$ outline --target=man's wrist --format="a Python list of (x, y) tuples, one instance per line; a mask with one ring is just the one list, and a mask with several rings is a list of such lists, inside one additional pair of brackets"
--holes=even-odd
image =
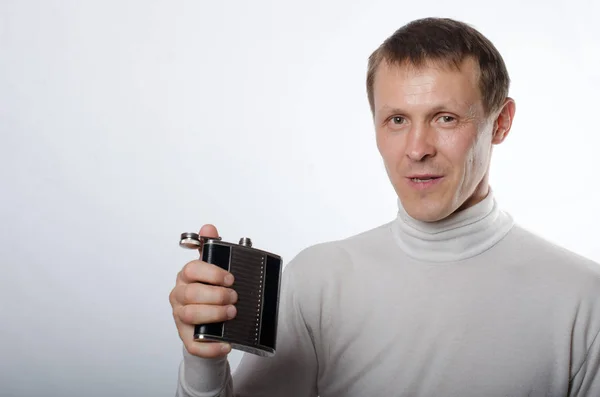
[(218, 358), (204, 358), (192, 355), (183, 346), (183, 360), (180, 367), (179, 380), (180, 386), (186, 394), (192, 397), (211, 397), (218, 396), (223, 389), (230, 376), (227, 356), (223, 356)]

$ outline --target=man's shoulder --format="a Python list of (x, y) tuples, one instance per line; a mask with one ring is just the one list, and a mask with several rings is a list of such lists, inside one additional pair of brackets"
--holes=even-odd
[(356, 258), (361, 254), (367, 254), (371, 251), (376, 251), (377, 247), (385, 243), (390, 237), (390, 229), (391, 221), (354, 234), (335, 240), (331, 240), (313, 244), (303, 249), (290, 261), (289, 266), (308, 271), (312, 269), (322, 271), (326, 268), (338, 268), (352, 265)]
[(565, 282), (572, 281), (582, 286), (592, 286), (600, 293), (600, 263), (563, 246), (519, 224), (515, 224), (505, 242), (510, 243), (511, 254), (516, 262), (526, 263), (554, 277), (564, 277)]

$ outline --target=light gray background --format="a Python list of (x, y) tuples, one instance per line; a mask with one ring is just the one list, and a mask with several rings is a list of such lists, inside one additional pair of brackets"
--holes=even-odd
[[(0, 396), (168, 396), (174, 393), (181, 348), (167, 299), (179, 269), (196, 255), (177, 246), (179, 233), (197, 230), (204, 223), (215, 223), (226, 241), (249, 235), (258, 247), (282, 254), (286, 262), (307, 245), (354, 234), (394, 218), (397, 202), (376, 151), (364, 83), (367, 57), (384, 38), (410, 19), (426, 16), (451, 16), (472, 24), (493, 40), (504, 56), (512, 76), (517, 112), (512, 133), (494, 155), (492, 182), (500, 202), (525, 226), (583, 255), (600, 261), (597, 227), (600, 216), (599, 160), (600, 4), (597, 0), (557, 1), (337, 1), (6, 1), (0, 1), (0, 254), (2, 269), (0, 277)], [(241, 355), (231, 354), (234, 369)]]

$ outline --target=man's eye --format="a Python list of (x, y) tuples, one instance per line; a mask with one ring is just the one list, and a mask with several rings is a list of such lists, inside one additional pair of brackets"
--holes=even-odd
[(451, 116), (441, 116), (441, 121), (447, 123), (455, 121), (455, 118)]
[(391, 121), (395, 124), (402, 124), (404, 122), (404, 118), (400, 116), (394, 116)]

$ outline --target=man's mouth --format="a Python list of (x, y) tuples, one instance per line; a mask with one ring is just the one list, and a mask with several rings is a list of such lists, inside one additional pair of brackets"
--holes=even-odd
[(409, 176), (408, 178), (412, 181), (416, 183), (423, 183), (427, 182), (441, 178), (441, 176), (435, 175), (417, 175), (413, 176)]

